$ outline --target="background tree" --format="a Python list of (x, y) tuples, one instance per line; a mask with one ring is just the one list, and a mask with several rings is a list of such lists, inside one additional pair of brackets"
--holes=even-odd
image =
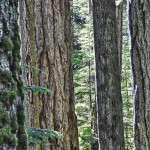
[(149, 0), (141, 1), (135, 0), (129, 2), (129, 24), (131, 41), (131, 61), (132, 69), (133, 89), (134, 111), (134, 141), (135, 149), (138, 150), (149, 150), (150, 148), (150, 91), (150, 76), (149, 78), (150, 72), (149, 70), (150, 66), (150, 62), (149, 64), (150, 58), (149, 59), (150, 53), (149, 51), (150, 47), (150, 40), (149, 42), (150, 32), (149, 28), (150, 16), (149, 18), (150, 11), (149, 6), (150, 8), (150, 2)]
[(18, 18), (18, 1), (5, 0), (1, 0), (0, 3), (0, 149), (8, 149), (6, 150), (18, 149), (27, 150), (27, 135), (26, 135), (24, 123), (25, 123), (25, 117), (23, 104), (24, 96), (23, 87), (23, 83), (21, 79), (22, 70), (20, 64), (20, 39), (19, 35)]
[(122, 83), (121, 81), (122, 88), (122, 92), (123, 108), (123, 113), (124, 129), (125, 145), (125, 149), (130, 150), (134, 149), (133, 148), (133, 106), (132, 95), (132, 91), (131, 86), (132, 88), (131, 81), (131, 77), (130, 60), (129, 44), (128, 27), (128, 21), (127, 8), (127, 4), (125, 1), (123, 4), (123, 15), (122, 36), (123, 39), (122, 44)]
[(59, 140), (49, 139), (50, 145), (46, 147), (42, 146), (41, 149), (60, 150), (78, 150), (78, 134), (76, 126), (76, 117), (75, 115), (73, 86), (72, 71), (71, 58), (72, 54), (71, 35), (71, 24), (70, 9), (69, 0), (51, 0), (47, 1), (39, 0), (24, 0), (20, 2), (20, 11), (21, 33), (23, 57), (23, 64), (26, 64), (26, 69), (24, 69), (24, 77), (26, 82), (26, 86), (35, 87), (44, 87), (50, 89), (50, 92), (44, 93), (40, 93), (36, 94), (32, 91), (28, 93), (28, 99), (29, 99), (26, 111), (27, 111), (27, 127), (36, 127), (52, 129), (60, 132), (63, 136)]
[(96, 71), (96, 75), (97, 97), (97, 102), (98, 124), (99, 147), (101, 150), (114, 149), (119, 150), (124, 148), (123, 122), (122, 104), (121, 95), (121, 74), (120, 70), (118, 53), (117, 42), (117, 37), (116, 30), (117, 32), (116, 17), (116, 9), (115, 0), (107, 0), (109, 1), (103, 0), (101, 1), (97, 0), (93, 0), (93, 11), (94, 39), (95, 51)]
[(93, 122), (94, 117), (92, 115), (93, 112), (92, 103), (95, 103), (95, 83), (94, 62), (93, 40), (92, 18), (92, 15), (89, 14), (88, 9), (88, 1), (86, 0), (74, 0), (73, 3), (73, 16), (72, 14), (74, 31), (73, 42), (74, 46), (73, 47), (73, 68), (74, 82), (75, 92), (76, 110), (78, 121), (79, 142), (81, 150), (86, 150), (90, 149), (90, 145), (95, 142), (95, 138), (97, 137), (92, 135), (94, 135), (94, 131), (91, 129), (93, 128), (91, 122)]
[[(91, 149), (93, 150), (98, 149), (96, 145), (97, 145), (96, 141), (97, 136), (96, 125), (97, 121), (96, 120), (96, 110), (95, 99), (94, 70), (95, 66), (94, 65), (94, 57), (92, 48), (93, 44), (92, 16), (89, 15), (88, 10), (88, 2), (85, 0), (80, 1), (78, 0), (73, 0), (73, 14), (74, 38), (73, 36), (74, 42), (73, 64), (74, 76), (75, 93), (76, 105), (76, 111), (78, 119), (79, 139), (80, 149), (86, 150), (90, 149), (90, 145), (92, 145)], [(119, 55), (120, 61), (120, 65), (122, 68), (122, 81), (121, 80), (122, 85), (122, 89), (123, 111), (124, 128), (125, 142), (125, 149), (133, 149), (133, 137), (132, 130), (133, 126), (132, 123), (133, 113), (132, 109), (133, 107), (132, 103), (131, 90), (131, 79), (129, 46), (127, 29), (128, 27), (127, 20), (128, 22), (127, 11), (127, 5), (125, 1), (116, 0), (116, 13), (118, 29), (117, 35), (118, 41), (118, 49), (120, 50)], [(92, 7), (91, 2), (89, 3), (90, 7)], [(92, 8), (89, 8), (90, 12), (91, 12)], [(92, 99), (90, 99), (90, 95), (92, 95)], [(88, 82), (90, 78), (91, 82)], [(90, 126), (90, 121), (92, 123)], [(91, 68), (91, 71), (88, 69)], [(88, 88), (91, 87), (91, 90)]]

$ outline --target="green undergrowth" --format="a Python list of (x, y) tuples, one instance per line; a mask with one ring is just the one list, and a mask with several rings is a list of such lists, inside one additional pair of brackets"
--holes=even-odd
[(31, 145), (38, 145), (36, 144), (42, 145), (46, 145), (50, 144), (49, 141), (49, 139), (57, 139), (61, 138), (61, 134), (59, 132), (52, 130), (47, 129), (33, 128), (29, 128), (27, 129), (28, 139), (28, 144)]

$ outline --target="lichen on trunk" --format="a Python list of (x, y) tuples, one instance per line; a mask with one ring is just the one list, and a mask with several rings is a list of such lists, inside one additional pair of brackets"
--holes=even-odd
[(18, 1), (6, 0), (4, 1), (2, 0), (0, 4), (0, 131), (1, 129), (0, 138), (0, 149), (5, 149), (9, 150), (14, 149), (19, 149), (26, 150), (27, 148), (27, 135), (26, 135), (24, 123), (25, 123), (25, 118), (23, 102), (24, 99), (23, 84), (21, 77), (22, 71), (21, 72), (20, 59), (20, 41), (18, 23), (17, 24), (18, 18)]

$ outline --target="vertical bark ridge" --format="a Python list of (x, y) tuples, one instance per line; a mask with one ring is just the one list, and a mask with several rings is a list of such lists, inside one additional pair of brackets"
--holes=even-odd
[(19, 34), (18, 17), (18, 1), (5, 0), (1, 0), (0, 5), (0, 149), (8, 149), (6, 150), (19, 149), (26, 150), (27, 148), (27, 137), (24, 124), (25, 122), (25, 118), (23, 102), (24, 101), (23, 84), (21, 77), (22, 71), (20, 64), (20, 44), (21, 46)]
[[(26, 30), (26, 34), (28, 38), (27, 45), (23, 51), (29, 54), (30, 58), (29, 62), (30, 66), (37, 66), (38, 70), (35, 74), (36, 80), (31, 83), (36, 85), (50, 89), (50, 93), (40, 93), (37, 95), (37, 99), (33, 98), (33, 102), (27, 107), (32, 109), (27, 109), (27, 113), (33, 118), (28, 124), (29, 127), (34, 126), (33, 121), (35, 119), (38, 119), (37, 123), (37, 127), (51, 129), (59, 131), (63, 136), (59, 139), (50, 139), (51, 146), (47, 147), (41, 146), (41, 149), (60, 150), (78, 150), (77, 133), (76, 121), (75, 116), (73, 86), (72, 80), (71, 57), (72, 52), (71, 39), (71, 33), (70, 8), (68, 0), (25, 0), (20, 3), (27, 3), (25, 12), (20, 12), (25, 15), (24, 18), (26, 18), (27, 25), (21, 24), (21, 29)], [(31, 74), (29, 69), (29, 73), (27, 70), (25, 73)], [(37, 105), (37, 111), (35, 111), (35, 105)], [(29, 8), (30, 12), (26, 12)], [(27, 58), (27, 55), (23, 56)]]
[(116, 15), (116, 11), (115, 0), (107, 0), (109, 1), (103, 0), (101, 1), (97, 0), (93, 0), (93, 19), (94, 31), (95, 53), (96, 69), (97, 99), (97, 110), (98, 120), (99, 150), (124, 150), (124, 140), (123, 125), (123, 121), (121, 91), (121, 71), (119, 63), (118, 51), (117, 38), (117, 32)]
[(134, 108), (134, 142), (135, 149), (140, 150), (146, 150), (150, 149), (150, 101), (149, 99), (150, 95), (150, 91), (149, 93), (150, 88), (149, 84), (150, 82), (149, 61), (150, 55), (149, 50), (150, 46), (149, 42), (150, 32), (149, 28), (150, 24), (150, 5), (148, 0), (143, 1), (137, 0), (136, 1), (132, 1), (128, 3), (129, 11), (129, 24), (131, 40), (131, 59), (133, 84), (133, 88)]

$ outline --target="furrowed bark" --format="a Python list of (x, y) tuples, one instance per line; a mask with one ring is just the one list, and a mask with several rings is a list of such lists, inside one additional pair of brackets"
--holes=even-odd
[[(50, 139), (50, 147), (44, 147), (42, 145), (40, 149), (53, 150), (78, 150), (77, 132), (75, 111), (74, 106), (74, 99), (72, 77), (72, 72), (71, 57), (72, 53), (71, 36), (71, 32), (70, 9), (69, 0), (48, 0), (50, 1), (42, 0), (23, 0), (20, 4), (20, 11), (22, 15), (23, 21), (21, 18), (22, 37), (22, 41), (25, 39), (22, 49), (24, 53), (24, 61), (29, 67), (29, 69), (24, 71), (25, 76), (27, 85), (36, 85), (50, 89), (50, 93), (41, 93), (35, 96), (31, 91), (29, 97), (30, 102), (26, 110), (29, 115), (28, 116), (29, 121), (26, 123), (30, 127), (36, 127), (52, 129), (58, 131), (62, 134), (62, 138), (57, 140)], [(35, 72), (30, 68), (36, 67)]]
[(27, 136), (25, 130), (25, 116), (23, 103), (24, 97), (23, 83), (21, 78), (22, 70), (20, 64), (20, 44), (21, 46), (19, 34), (18, 17), (18, 1), (6, 0), (1, 0), (0, 3), (0, 149), (14, 150), (17, 149), (27, 150)]
[(124, 143), (123, 122), (122, 104), (121, 93), (121, 73), (120, 69), (118, 53), (117, 38), (116, 11), (115, 0), (93, 0), (93, 17), (94, 33), (95, 51), (96, 71), (97, 105), (98, 124), (99, 146), (99, 150), (124, 150)]
[(149, 53), (150, 45), (150, 40), (149, 42), (150, 34), (150, 28), (149, 30), (150, 24), (150, 1), (148, 0), (143, 1), (137, 0), (132, 1), (128, 2), (129, 16), (129, 22), (130, 36), (131, 48), (130, 46), (131, 60), (133, 85), (133, 89), (134, 111), (134, 146), (136, 150), (149, 150), (150, 148), (150, 91), (150, 70), (149, 72), (150, 64), (150, 51)]

